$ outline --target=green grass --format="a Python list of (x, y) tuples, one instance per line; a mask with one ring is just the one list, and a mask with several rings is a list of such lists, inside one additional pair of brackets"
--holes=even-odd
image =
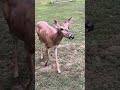
[(119, 24), (119, 19), (118, 17), (120, 13), (119, 10), (120, 6), (119, 5), (119, 0), (113, 1), (114, 0), (109, 0), (109, 3), (107, 0), (103, 1), (105, 0), (96, 1), (98, 2), (92, 1), (90, 1), (86, 0), (86, 17), (88, 17), (92, 19), (95, 25), (95, 31), (94, 31), (92, 36), (89, 38), (94, 39), (99, 41), (102, 40), (107, 40), (111, 38), (112, 36), (117, 34), (120, 33), (119, 27), (120, 27), (118, 24)]
[[(48, 22), (51, 26), (53, 26), (53, 22), (55, 18), (56, 19), (61, 23), (63, 23), (67, 18), (72, 17), (73, 17), (72, 20), (72, 24), (70, 25), (70, 29), (73, 33), (74, 35), (75, 33), (75, 39), (72, 41), (70, 42), (75, 43), (81, 43), (83, 40), (85, 35), (84, 34), (84, 21), (85, 13), (83, 12), (85, 12), (84, 8), (85, 10), (84, 6), (85, 8), (84, 0), (79, 0), (75, 2), (68, 2), (64, 3), (52, 4), (52, 5), (47, 3), (45, 4), (44, 5), (45, 2), (42, 4), (40, 0), (36, 0), (35, 10), (36, 16), (35, 14), (36, 18), (36, 22), (40, 21), (44, 21)], [(62, 42), (64, 43), (67, 41), (65, 40)]]
[(112, 1), (114, 0), (96, 0), (98, 1), (92, 0), (86, 0), (86, 17), (88, 17), (92, 19), (94, 23), (95, 27), (94, 31), (93, 31), (87, 35), (86, 36), (86, 68), (88, 69), (86, 76), (87, 79), (86, 80), (90, 83), (86, 83), (87, 85), (86, 89), (91, 90), (118, 90), (119, 88), (120, 81), (115, 79), (115, 78), (119, 78), (119, 74), (120, 74), (118, 71), (120, 70), (119, 66), (120, 60), (119, 62), (120, 55), (119, 49), (120, 51), (120, 27), (119, 22), (120, 24), (120, 18), (118, 18), (120, 14), (119, 10), (120, 8), (120, 1), (118, 0)]
[(69, 40), (65, 38), (64, 38), (60, 44), (60, 46), (58, 49), (58, 57), (61, 68), (62, 73), (58, 75), (56, 71), (55, 56), (52, 48), (51, 51), (50, 50), (52, 56), (50, 58), (49, 65), (46, 67), (45, 68), (44, 63), (46, 56), (46, 54), (43, 60), (40, 60), (40, 54), (39, 56), (40, 47), (44, 47), (39, 43), (38, 37), (36, 36), (36, 75), (36, 90), (84, 90), (85, 88), (84, 81), (85, 83), (84, 76), (84, 68), (85, 66), (84, 57), (85, 49), (84, 51), (85, 37), (84, 29), (85, 7), (85, 1), (83, 0), (77, 0), (74, 2), (64, 2), (66, 3), (60, 2), (62, 3), (49, 4), (49, 0), (42, 1), (40, 0), (36, 0), (35, 8), (36, 16), (35, 14), (36, 18), (35, 20), (36, 22), (40, 21), (44, 21), (48, 22), (52, 27), (53, 25), (53, 20), (56, 19), (60, 22), (58, 23), (63, 23), (67, 18), (72, 17), (72, 23), (70, 26), (70, 31), (75, 35), (75, 39), (73, 40)]

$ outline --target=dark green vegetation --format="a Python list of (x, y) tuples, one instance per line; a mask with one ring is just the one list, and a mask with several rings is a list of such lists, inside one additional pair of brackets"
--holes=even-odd
[(53, 49), (51, 49), (51, 55), (50, 59), (49, 64), (46, 68), (44, 65), (44, 61), (46, 60), (46, 55), (43, 60), (40, 60), (40, 55), (39, 50), (40, 52), (40, 47), (43, 47), (39, 42), (37, 35), (36, 36), (36, 90), (83, 90), (85, 89), (84, 84), (84, 70), (85, 66), (84, 57), (85, 52), (84, 51), (85, 37), (84, 28), (84, 12), (85, 12), (84, 8), (85, 4), (84, 0), (78, 0), (74, 2), (70, 2), (50, 4), (49, 3), (50, 0), (43, 0), (45, 1), (40, 0), (36, 0), (36, 22), (41, 21), (43, 21), (41, 20), (48, 22), (52, 27), (53, 25), (53, 20), (56, 19), (61, 23), (63, 23), (67, 18), (72, 17), (73, 22), (72, 23), (70, 26), (70, 31), (74, 33), (72, 34), (75, 34), (75, 39), (73, 40), (69, 40), (64, 38), (60, 44), (59, 48), (58, 49), (58, 57), (61, 68), (62, 73), (60, 74), (58, 74), (56, 70), (55, 55), (53, 51)]
[(88, 17), (92, 19), (95, 25), (95, 30), (87, 35), (86, 36), (86, 82), (86, 89), (89, 90), (119, 90), (120, 88), (120, 72), (117, 71), (120, 71), (120, 16), (120, 11), (119, 13), (120, 7), (120, 1), (118, 0), (86, 0), (86, 17)]

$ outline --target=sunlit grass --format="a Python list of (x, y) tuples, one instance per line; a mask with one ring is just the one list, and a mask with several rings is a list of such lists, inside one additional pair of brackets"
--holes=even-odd
[[(72, 17), (72, 23), (70, 26), (70, 31), (75, 35), (75, 39), (73, 40), (69, 40), (64, 38), (60, 44), (59, 48), (58, 49), (58, 57), (61, 67), (62, 74), (57, 74), (55, 66), (55, 56), (52, 48), (51, 51), (50, 50), (52, 56), (50, 58), (49, 65), (46, 67), (45, 67), (43, 62), (45, 61), (46, 55), (42, 61), (41, 62), (40, 57), (39, 50), (40, 52), (40, 47), (42, 47), (37, 36), (36, 37), (36, 78), (36, 90), (83, 90), (85, 89), (84, 84), (84, 61), (84, 53), (85, 55), (84, 48), (85, 40), (84, 26), (85, 8), (85, 4), (84, 0), (78, 0), (74, 2), (57, 3), (53, 4), (49, 4), (49, 0), (45, 0), (44, 2), (39, 0), (36, 0), (36, 5), (35, 9), (36, 15), (36, 22), (40, 21), (44, 21), (48, 22), (52, 27), (53, 25), (53, 20), (56, 19), (60, 22), (58, 23), (63, 23), (66, 19)], [(45, 70), (48, 69), (47, 71)], [(52, 67), (54, 68), (51, 68)]]

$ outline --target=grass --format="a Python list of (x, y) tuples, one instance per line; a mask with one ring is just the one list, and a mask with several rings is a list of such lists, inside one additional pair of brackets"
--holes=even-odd
[(46, 54), (43, 60), (40, 60), (40, 54), (39, 56), (40, 47), (44, 47), (39, 43), (38, 37), (36, 36), (36, 75), (36, 90), (84, 90), (85, 88), (84, 82), (85, 84), (84, 75), (84, 70), (85, 66), (84, 57), (85, 50), (84, 49), (85, 40), (84, 25), (84, 20), (85, 12), (84, 8), (85, 4), (84, 0), (78, 0), (74, 2), (70, 2), (50, 4), (48, 0), (43, 1), (39, 0), (36, 0), (35, 8), (36, 16), (35, 14), (36, 18), (35, 20), (36, 22), (40, 21), (44, 21), (48, 22), (52, 27), (53, 25), (53, 20), (56, 19), (60, 22), (58, 23), (63, 23), (67, 18), (72, 17), (72, 23), (70, 26), (70, 31), (75, 35), (75, 39), (71, 41), (65, 38), (62, 41), (58, 49), (58, 57), (61, 68), (62, 73), (61, 74), (57, 74), (56, 69), (55, 58), (54, 53), (52, 48), (51, 51), (51, 55), (49, 65), (46, 67), (45, 68), (44, 63), (46, 56)]
[(119, 10), (120, 8), (119, 4), (120, 2), (119, 0), (114, 1), (112, 0), (106, 1), (108, 0), (101, 0), (97, 1), (93, 0), (92, 1), (88, 0), (86, 0), (86, 17), (91, 18), (93, 21), (95, 26), (95, 30), (86, 36), (86, 75), (86, 89), (89, 90), (118, 90), (120, 87), (119, 88), (120, 81), (118, 80), (119, 76), (120, 73), (118, 72), (120, 69), (119, 65), (120, 61), (119, 62), (120, 54), (119, 52), (120, 48), (120, 32), (119, 27), (120, 29), (119, 21), (120, 21), (118, 17), (120, 14)]
[[(0, 0), (0, 43), (1, 41), (0, 46), (0, 90), (2, 90), (1, 87), (1, 86), (4, 87), (5, 90), (11, 90), (11, 88), (15, 85), (14, 81), (15, 83), (13, 75), (14, 67), (14, 59), (13, 54), (14, 54), (13, 52), (14, 48), (13, 39), (11, 35), (10, 34), (8, 26), (3, 15), (2, 8), (3, 4)], [(25, 54), (24, 45), (22, 41), (19, 41), (17, 51), (18, 51), (18, 55), (19, 69), (19, 82), (22, 86), (23, 85), (27, 82), (28, 74), (25, 61)]]

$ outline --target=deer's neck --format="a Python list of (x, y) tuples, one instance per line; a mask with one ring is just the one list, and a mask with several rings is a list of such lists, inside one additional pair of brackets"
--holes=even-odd
[(54, 45), (59, 45), (59, 44), (61, 41), (63, 37), (62, 33), (59, 31), (57, 31), (57, 34), (56, 32), (52, 38)]

